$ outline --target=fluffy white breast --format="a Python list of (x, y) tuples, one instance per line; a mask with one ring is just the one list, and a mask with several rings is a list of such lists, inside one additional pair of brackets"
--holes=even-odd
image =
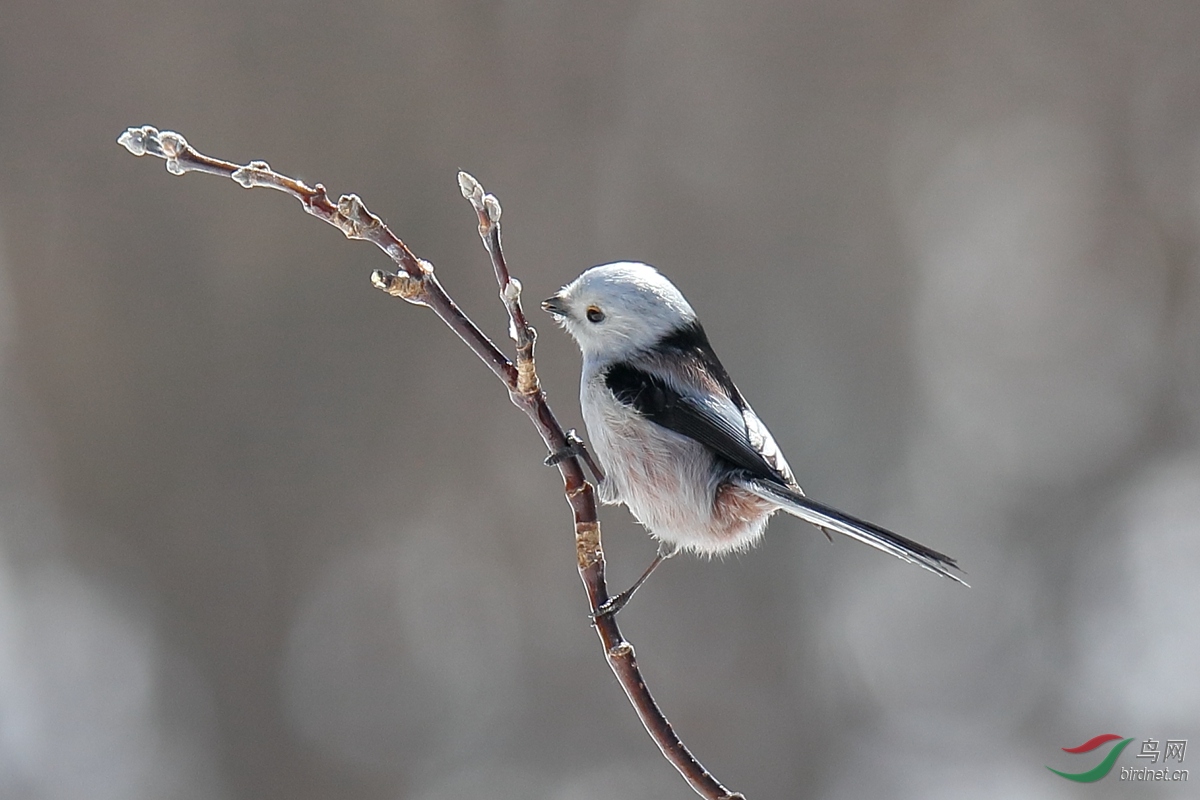
[(592, 450), (605, 470), (606, 478), (599, 488), (601, 501), (610, 504), (622, 502), (655, 539), (694, 553), (712, 555), (748, 548), (760, 537), (774, 505), (752, 500), (742, 508), (730, 503), (721, 467), (708, 449), (693, 440), (659, 426), (616, 400), (604, 384), (602, 373), (585, 370), (581, 388), (581, 404)]

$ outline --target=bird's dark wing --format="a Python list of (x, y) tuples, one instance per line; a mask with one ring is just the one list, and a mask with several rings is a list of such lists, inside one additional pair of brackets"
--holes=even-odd
[[(716, 391), (703, 397), (679, 392), (661, 376), (624, 362), (610, 366), (605, 375), (605, 383), (617, 400), (635, 410), (648, 420), (706, 446), (732, 465), (755, 477), (789, 483), (790, 473), (784, 473), (763, 453), (761, 432), (757, 442), (751, 437), (746, 415), (732, 399)], [(774, 453), (774, 442), (765, 433)]]
[[(634, 408), (653, 422), (707, 446), (732, 466), (744, 470), (751, 476), (774, 480), (799, 490), (786, 461), (769, 431), (745, 401), (712, 348), (699, 321), (693, 321), (674, 330), (660, 340), (655, 347), (642, 353), (635, 363), (654, 366), (648, 370), (627, 362), (609, 367), (605, 381), (618, 400)], [(699, 397), (695, 392), (681, 392), (678, 387), (696, 386), (708, 394)]]

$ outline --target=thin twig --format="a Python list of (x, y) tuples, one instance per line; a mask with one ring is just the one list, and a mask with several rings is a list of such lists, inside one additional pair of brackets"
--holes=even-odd
[[(537, 378), (534, 351), (536, 332), (526, 317), (520, 301), (521, 283), (510, 275), (500, 246), (500, 202), (467, 173), (459, 173), (460, 189), (478, 213), (480, 235), (490, 256), (518, 355), (515, 366), (459, 308), (436, 280), (432, 264), (419, 258), (355, 195), (342, 195), (334, 205), (320, 183), (313, 187), (274, 171), (262, 160), (239, 165), (206, 156), (193, 149), (180, 134), (146, 126), (126, 130), (117, 141), (136, 156), (152, 155), (165, 159), (168, 172), (179, 175), (194, 171), (230, 177), (245, 188), (267, 187), (288, 193), (300, 201), (307, 212), (340, 229), (349, 238), (372, 242), (398, 266), (396, 274), (377, 270), (370, 277), (376, 287), (409, 302), (431, 308), (506, 385), (513, 403), (526, 413), (553, 454), (565, 451), (570, 439), (551, 410)], [(742, 794), (729, 791), (693, 757), (663, 714), (641, 676), (633, 647), (621, 634), (614, 615), (598, 615), (594, 622), (609, 664), (643, 724), (663, 754), (700, 796), (712, 800), (745, 800)], [(605, 577), (605, 563), (593, 486), (586, 480), (579, 456), (572, 454), (558, 461), (566, 498), (573, 512), (578, 568), (593, 615), (609, 600)], [(595, 475), (601, 474), (585, 451), (583, 455)]]

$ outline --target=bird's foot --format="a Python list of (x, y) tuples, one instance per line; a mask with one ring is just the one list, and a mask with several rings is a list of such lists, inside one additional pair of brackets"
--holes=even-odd
[(556, 466), (563, 461), (569, 458), (583, 456), (586, 452), (585, 447), (583, 442), (576, 433), (574, 429), (566, 431), (566, 443), (561, 448), (547, 456), (544, 461), (545, 465), (551, 467)]
[(543, 463), (547, 466), (556, 466), (563, 461), (570, 458), (579, 457), (598, 483), (603, 483), (605, 479), (604, 473), (574, 429), (566, 431), (565, 437), (566, 441), (563, 447), (547, 456)]
[(594, 626), (598, 619), (613, 616), (623, 608), (661, 563), (677, 554), (680, 548), (676, 546), (660, 544), (658, 552), (654, 560), (633, 585), (626, 590), (612, 597), (604, 603), (589, 616)]
[(600, 619), (613, 616), (623, 609), (633, 595), (635, 587), (630, 587), (632, 588), (611, 597), (594, 612), (588, 616), (593, 625)]

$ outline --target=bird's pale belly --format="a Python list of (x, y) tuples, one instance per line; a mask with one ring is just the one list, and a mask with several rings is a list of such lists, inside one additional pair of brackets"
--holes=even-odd
[(694, 552), (711, 555), (749, 548), (761, 535), (767, 520), (777, 506), (738, 487), (719, 481), (717, 463), (709, 450), (698, 443), (619, 408), (605, 410), (608, 423), (599, 430), (589, 430), (593, 448), (607, 475), (599, 493), (605, 503), (624, 503), (656, 540)]

